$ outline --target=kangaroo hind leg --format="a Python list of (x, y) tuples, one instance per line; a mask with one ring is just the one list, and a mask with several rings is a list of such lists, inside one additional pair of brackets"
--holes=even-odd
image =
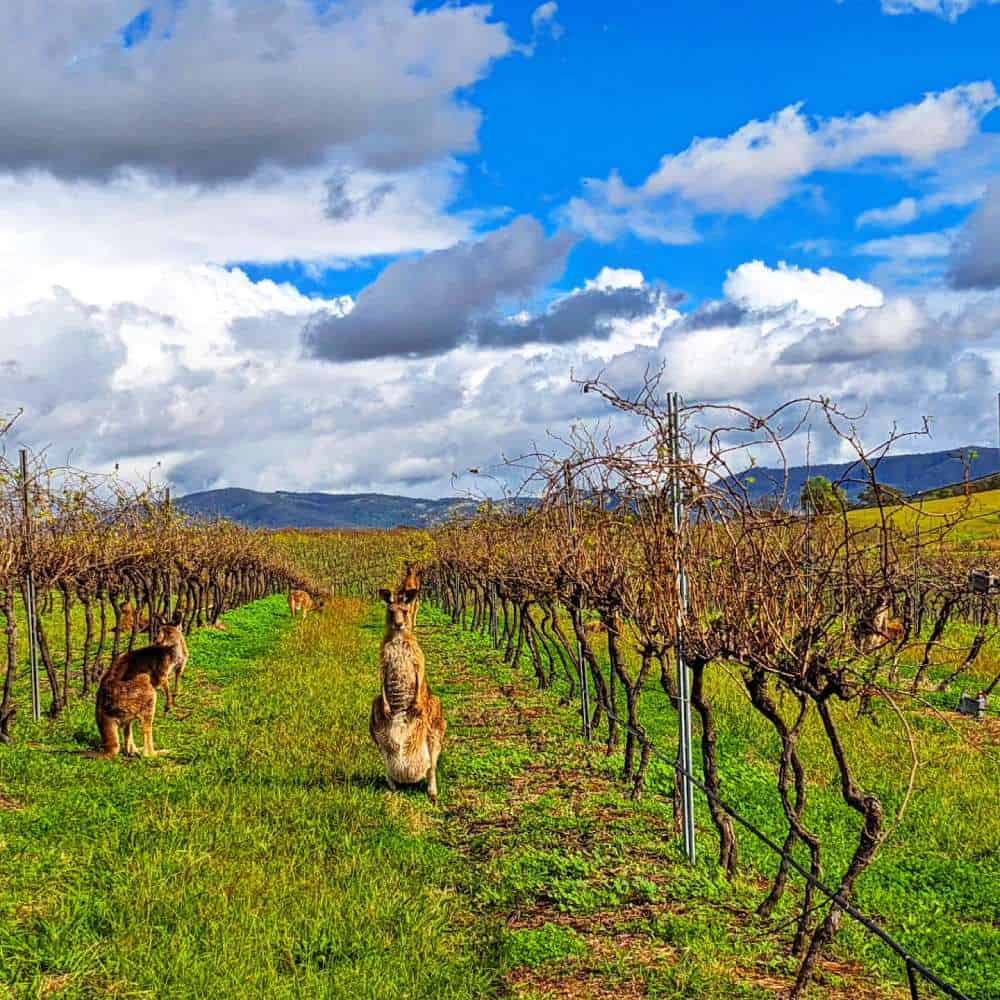
[(111, 758), (117, 756), (120, 750), (120, 743), (118, 725), (114, 719), (107, 716), (99, 715), (97, 720), (102, 746), (100, 756)]

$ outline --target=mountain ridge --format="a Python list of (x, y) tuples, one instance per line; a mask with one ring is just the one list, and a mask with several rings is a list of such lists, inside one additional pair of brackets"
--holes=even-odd
[[(401, 526), (427, 527), (439, 523), (455, 511), (474, 511), (475, 501), (458, 497), (418, 498), (372, 492), (337, 494), (314, 491), (300, 492), (281, 490), (268, 493), (235, 487), (191, 493), (176, 500), (179, 508), (196, 517), (224, 517), (254, 528), (386, 529)], [(968, 464), (970, 478), (976, 479), (1000, 471), (1000, 448), (968, 447), (934, 452), (887, 456), (878, 463), (878, 481), (910, 496), (960, 483), (965, 476), (966, 465), (961, 455), (976, 455)], [(855, 500), (866, 485), (859, 468), (847, 475), (852, 463), (824, 463), (806, 467), (790, 467), (785, 488), (785, 470), (764, 467), (748, 469), (737, 476), (754, 500), (763, 500), (784, 490), (787, 504), (795, 505), (807, 476), (824, 476), (835, 481), (848, 477), (843, 485), (850, 498)]]

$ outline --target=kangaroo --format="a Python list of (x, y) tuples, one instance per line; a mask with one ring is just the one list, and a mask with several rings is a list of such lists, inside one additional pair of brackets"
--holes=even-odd
[(446, 724), (440, 699), (432, 695), (426, 681), (424, 656), (412, 631), (412, 603), (416, 596), (414, 588), (395, 595), (383, 588), (379, 593), (386, 606), (386, 629), (380, 656), (381, 692), (373, 701), (370, 719), (370, 733), (384, 760), (390, 789), (395, 790), (398, 784), (413, 784), (426, 779), (428, 796), (436, 804), (438, 796), (436, 768), (446, 729)]
[(156, 644), (119, 655), (101, 678), (96, 698), (96, 720), (102, 743), (102, 756), (112, 758), (120, 752), (119, 726), (125, 731), (125, 755), (133, 755), (137, 753), (132, 731), (133, 722), (139, 719), (143, 730), (143, 756), (154, 756), (168, 752), (155, 750), (153, 744), (153, 720), (156, 708), (156, 687), (162, 688), (169, 699), (168, 682), (172, 671), (182, 670), (187, 657), (186, 645), (180, 629), (173, 625), (165, 625), (158, 630)]
[(417, 562), (406, 561), (404, 565), (404, 578), (397, 589), (397, 593), (414, 592), (414, 597), (408, 604), (410, 611), (410, 629), (415, 630), (417, 613), (420, 605), (419, 593), (422, 587), (422, 577), (423, 569)]
[(854, 625), (854, 637), (862, 653), (871, 653), (893, 642), (901, 640), (906, 632), (901, 620), (889, 617), (890, 607), (888, 599), (883, 597), (868, 614)]
[(888, 607), (882, 607), (875, 619), (875, 627), (887, 643), (901, 640), (905, 634), (905, 630), (901, 620), (894, 618), (889, 618), (889, 611)]
[(135, 619), (135, 610), (130, 602), (125, 602), (119, 607), (120, 617), (120, 628), (122, 634), (131, 633)]
[[(132, 632), (133, 626), (136, 621), (136, 611), (130, 601), (126, 601), (119, 607), (120, 615), (120, 628), (121, 634), (126, 635)], [(143, 632), (149, 629), (149, 617), (143, 613), (139, 618), (137, 626), (136, 624), (137, 631)]]
[[(189, 653), (185, 638), (181, 629), (182, 614), (175, 612), (170, 625), (161, 625), (156, 637), (156, 644), (173, 644), (177, 652), (170, 675), (164, 683), (163, 688), (166, 703), (163, 711), (170, 712), (173, 708), (181, 686), (181, 678), (188, 663)], [(173, 691), (171, 692), (169, 681), (172, 676), (173, 682)]]
[(295, 618), (300, 610), (302, 614), (304, 620), (310, 610), (320, 611), (324, 606), (324, 601), (320, 598), (315, 599), (306, 591), (297, 589), (293, 589), (289, 595), (289, 606), (292, 616)]

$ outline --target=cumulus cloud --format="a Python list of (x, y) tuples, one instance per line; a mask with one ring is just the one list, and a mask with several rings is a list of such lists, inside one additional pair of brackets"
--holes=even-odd
[(18, 177), (0, 175), (0, 310), (13, 301), (22, 303), (46, 294), (53, 283), (64, 284), (85, 301), (105, 302), (156, 282), (161, 268), (242, 262), (264, 263), (298, 261), (320, 268), (341, 266), (361, 258), (442, 248), (470, 234), (474, 222), (468, 217), (447, 214), (462, 175), (458, 167), (448, 164), (394, 177), (394, 189), (372, 205), (370, 196), (385, 180), (384, 175), (366, 173), (352, 177), (347, 191), (352, 199), (367, 200), (367, 213), (336, 221), (323, 211), (328, 197), (326, 170), (296, 174), (278, 173), (268, 179), (209, 188), (184, 185), (161, 186), (138, 174), (124, 175), (107, 184), (87, 182), (66, 183), (45, 175)]
[(858, 308), (850, 310), (838, 323), (819, 326), (781, 353), (778, 360), (786, 364), (840, 363), (880, 357), (886, 360), (897, 354), (911, 350), (918, 346), (926, 330), (927, 318), (923, 310), (912, 300), (898, 297), (876, 308)]
[(0, 366), (4, 373), (4, 408), (16, 404), (57, 423), (72, 416), (74, 407), (111, 393), (114, 373), (126, 359), (127, 351), (120, 327), (127, 319), (151, 315), (143, 311), (119, 309), (103, 312), (78, 301), (63, 289), (56, 289), (51, 298), (0, 319)]
[(376, 280), (359, 294), (354, 308), (347, 316), (318, 315), (307, 324), (302, 335), (308, 353), (333, 362), (390, 356), (427, 356), (447, 351), (473, 336), (475, 323), (492, 315), (505, 301), (529, 297), (561, 274), (576, 238), (563, 231), (548, 239), (537, 220), (524, 216), (478, 241), (466, 242), (418, 258), (398, 260), (387, 267)]
[[(849, 278), (829, 270), (808, 273), (802, 298), (788, 301), (796, 270), (754, 262), (737, 270), (740, 279), (729, 283), (726, 299), (704, 305), (664, 328), (656, 347), (639, 346), (618, 355), (603, 366), (605, 377), (625, 391), (640, 387), (646, 370), (662, 368), (669, 388), (681, 391), (688, 399), (741, 403), (757, 413), (798, 394), (833, 398), (850, 410), (868, 413), (859, 425), (862, 435), (881, 436), (894, 421), (903, 426), (919, 426), (922, 414), (933, 418), (936, 448), (990, 439), (996, 430), (990, 423), (992, 383), (990, 377), (1000, 359), (1000, 294), (938, 291), (910, 296), (888, 295), (863, 283), (850, 290)], [(813, 438), (813, 459), (836, 460), (837, 453)]]
[(973, 352), (968, 352), (955, 359), (948, 369), (946, 386), (948, 391), (952, 393), (964, 393), (992, 383), (993, 379), (993, 369), (989, 360), (980, 354)]
[(728, 299), (753, 311), (764, 313), (790, 308), (824, 319), (835, 319), (850, 309), (857, 307), (877, 307), (883, 303), (883, 294), (878, 288), (860, 279), (852, 279), (839, 272), (826, 268), (817, 271), (792, 266), (780, 261), (776, 268), (771, 268), (762, 261), (756, 260), (741, 265), (727, 274), (723, 288)]
[[(465, 339), (442, 353), (417, 358), (383, 357), (331, 363), (302, 353), (298, 331), (317, 308), (351, 318), (351, 298), (315, 302), (291, 288), (217, 267), (164, 270), (159, 287), (135, 302), (92, 306), (63, 291), (0, 317), (0, 361), (6, 401), (27, 407), (16, 440), (95, 469), (120, 461), (129, 474), (146, 474), (158, 461), (178, 492), (227, 485), (264, 489), (380, 490), (434, 496), (453, 491), (452, 475), (472, 466), (489, 468), (574, 422), (608, 416), (601, 403), (575, 389), (568, 376), (603, 372), (623, 390), (640, 383), (647, 368), (664, 369), (669, 385), (691, 399), (738, 401), (757, 410), (795, 394), (824, 394), (869, 413), (879, 433), (891, 419), (919, 413), (935, 415), (941, 447), (977, 441), (1000, 359), (1000, 293), (954, 290), (900, 297), (827, 268), (814, 271), (753, 261), (734, 269), (726, 279), (724, 299), (681, 314), (676, 295), (632, 269), (607, 268), (575, 288), (506, 321), (532, 334), (518, 339), (510, 329), (486, 343)], [(500, 237), (517, 262), (523, 240), (535, 247), (534, 261), (552, 255), (531, 220), (521, 237)], [(490, 313), (471, 323), (481, 335), (501, 320)]]
[(978, 132), (981, 119), (1000, 104), (992, 82), (982, 81), (927, 95), (920, 101), (883, 112), (828, 118), (807, 117), (801, 104), (788, 106), (765, 120), (753, 120), (725, 138), (697, 138), (682, 152), (664, 156), (658, 168), (636, 187), (628, 186), (615, 171), (605, 180), (587, 179), (583, 198), (572, 199), (564, 212), (574, 225), (600, 240), (611, 240), (626, 231), (660, 242), (690, 242), (693, 217), (701, 213), (736, 214), (757, 218), (798, 191), (805, 178), (818, 171), (844, 171), (870, 160), (892, 160), (911, 166), (927, 166), (944, 154), (965, 146)]
[[(119, 1), (98, 6), (78, 0), (54, 0), (43, 5), (17, 0), (0, 7), (0, 36), (7, 41), (0, 67), (0, 169), (15, 171), (38, 168), (66, 177), (104, 177), (126, 166), (184, 179), (211, 183), (248, 177), (270, 165), (297, 168), (321, 163), (332, 154), (381, 170), (408, 168), (475, 147), (480, 114), (457, 94), (483, 77), (493, 62), (513, 50), (505, 25), (490, 20), (487, 5), (451, 6), (419, 11), (411, 0), (365, 0), (322, 6), (307, 0), (279, 0), (266, 4), (245, 4), (227, 0), (147, 4)], [(123, 44), (121, 29), (145, 8), (144, 30), (132, 32), (130, 45)]]
[(957, 240), (951, 263), (951, 281), (956, 288), (1000, 288), (1000, 182), (994, 182), (980, 207), (967, 223)]
[(102, 305), (126, 298), (142, 301), (164, 282), (163, 271), (239, 262), (262, 264), (298, 262), (319, 272), (365, 258), (440, 249), (469, 236), (475, 219), (447, 212), (463, 173), (450, 163), (393, 176), (393, 190), (373, 197), (388, 180), (387, 175), (357, 171), (344, 181), (344, 197), (365, 207), (337, 220), (328, 215), (328, 171), (278, 172), (267, 178), (212, 187), (155, 183), (145, 176), (129, 172), (106, 184), (91, 181), (65, 182), (48, 175), (0, 176), (0, 313), (46, 296), (54, 283), (62, 285), (83, 301)]
[(881, 9), (885, 14), (896, 15), (919, 13), (929, 13), (954, 23), (961, 16), (976, 6), (998, 4), (1000, 0), (881, 0)]
[(950, 185), (921, 197), (906, 197), (892, 205), (882, 208), (873, 208), (860, 213), (856, 220), (856, 227), (861, 228), (868, 226), (890, 228), (904, 226), (924, 216), (935, 213), (946, 207), (963, 207), (974, 203), (981, 199), (985, 191), (985, 186), (973, 179), (957, 185)]

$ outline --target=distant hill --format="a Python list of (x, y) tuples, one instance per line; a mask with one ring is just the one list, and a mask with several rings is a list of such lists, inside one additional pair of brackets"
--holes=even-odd
[[(346, 494), (278, 492), (268, 493), (236, 488), (228, 488), (189, 494), (176, 502), (183, 510), (195, 516), (224, 517), (252, 527), (273, 528), (297, 527), (310, 528), (385, 529), (400, 526), (426, 527), (442, 522), (451, 512), (473, 510), (473, 502), (459, 498), (425, 499), (374, 493)], [(973, 478), (990, 477), (1000, 469), (1000, 449), (983, 447), (886, 457), (878, 466), (878, 481), (910, 495), (936, 491), (962, 481), (964, 474), (962, 452), (975, 452), (969, 471)], [(864, 489), (861, 472), (846, 463), (791, 468), (788, 473), (788, 501), (794, 506), (807, 476), (823, 476), (842, 483), (852, 500)], [(762, 500), (781, 491), (783, 472), (777, 469), (757, 468), (739, 474), (752, 498)], [(983, 483), (992, 486), (992, 478)]]
[[(965, 471), (962, 455), (974, 455), (969, 464), (969, 474), (972, 479), (989, 476), (1000, 471), (1000, 449), (984, 447), (967, 447), (928, 453), (890, 455), (881, 460), (877, 467), (877, 478), (881, 484), (894, 487), (908, 496), (940, 490), (945, 487), (963, 482)], [(866, 487), (864, 468), (847, 463), (814, 465), (809, 468), (795, 467), (788, 470), (787, 497), (792, 504), (796, 503), (806, 479), (810, 476), (823, 476), (842, 485), (851, 499), (855, 499)], [(760, 500), (781, 493), (784, 473), (781, 469), (754, 468), (737, 476), (746, 486), (752, 498)]]
[(469, 501), (457, 498), (435, 499), (421, 499), (373, 493), (351, 494), (301, 493), (281, 491), (268, 493), (236, 488), (227, 488), (190, 494), (179, 499), (178, 506), (189, 514), (206, 517), (223, 517), (251, 527), (272, 528), (374, 528), (385, 529), (403, 525), (422, 527), (441, 522), (453, 510), (471, 506)]

